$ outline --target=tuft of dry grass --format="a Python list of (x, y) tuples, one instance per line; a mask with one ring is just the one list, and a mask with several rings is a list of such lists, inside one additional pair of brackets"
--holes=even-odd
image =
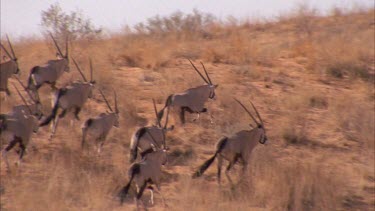
[(369, 102), (361, 95), (353, 95), (349, 96), (339, 96), (331, 101), (333, 105), (330, 110), (332, 114), (334, 119), (336, 120), (337, 126), (347, 139), (361, 143), (365, 149), (371, 152), (375, 149), (375, 126), (375, 112), (374, 101)]

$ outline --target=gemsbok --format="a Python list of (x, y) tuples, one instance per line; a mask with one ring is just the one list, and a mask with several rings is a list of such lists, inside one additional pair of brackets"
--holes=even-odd
[(206, 75), (207, 80), (190, 60), (189, 61), (194, 69), (207, 84), (203, 85), (193, 88), (191, 88), (181, 93), (171, 94), (173, 95), (168, 96), (167, 100), (166, 100), (164, 108), (159, 111), (158, 116), (158, 120), (162, 119), (165, 109), (169, 110), (171, 106), (176, 112), (180, 112), (179, 113), (180, 120), (183, 125), (185, 122), (185, 112), (194, 113), (198, 114), (197, 118), (194, 121), (199, 119), (200, 113), (209, 111), (203, 105), (210, 99), (215, 99), (215, 89), (219, 86), (213, 84), (207, 72), (205, 67), (201, 61), (201, 64)]
[(14, 50), (8, 36), (6, 36), (12, 55), (8, 52), (4, 45), (0, 43), (0, 45), (3, 50), (9, 59), (8, 61), (1, 63), (0, 64), (0, 92), (6, 92), (7, 96), (11, 95), (11, 94), (8, 88), (8, 79), (14, 74), (18, 74), (20, 71), (17, 58), (14, 52)]
[[(66, 87), (58, 89), (54, 94), (54, 99), (53, 108), (51, 113), (48, 117), (44, 119), (40, 125), (41, 127), (49, 124), (53, 119), (53, 123), (51, 126), (52, 131), (51, 132), (50, 141), (55, 133), (58, 125), (59, 119), (64, 117), (68, 111), (74, 109), (74, 114), (76, 119), (79, 120), (79, 114), (87, 99), (92, 97), (92, 90), (94, 87), (95, 82), (93, 79), (93, 66), (90, 58), (90, 76), (92, 80), (88, 81), (75, 60), (73, 58), (73, 61), (82, 77), (85, 82), (79, 81), (73, 82), (72, 84)], [(57, 114), (60, 107), (62, 111), (58, 116)]]
[[(134, 179), (136, 186), (137, 190), (135, 199), (137, 208), (138, 208), (140, 199), (146, 187), (150, 190), (151, 194), (151, 203), (154, 204), (153, 193), (154, 188), (150, 185), (153, 184), (155, 185), (157, 189), (156, 191), (159, 193), (162, 199), (164, 206), (166, 206), (164, 198), (160, 191), (160, 182), (162, 175), (162, 166), (167, 163), (167, 149), (156, 149), (146, 154), (142, 160), (131, 165), (128, 171), (129, 180), (127, 184), (123, 187), (119, 193), (121, 203), (122, 205)], [(143, 208), (145, 204), (141, 201)]]
[[(13, 107), (11, 112), (4, 114), (0, 114), (0, 127), (2, 127), (2, 125), (6, 124), (7, 120), (12, 120), (23, 119), (25, 115), (28, 116), (28, 115), (32, 115), (39, 119), (41, 119), (42, 115), (43, 115), (42, 111), (42, 107), (39, 101), (38, 100), (34, 100), (31, 95), (29, 95), (32, 100), (33, 100), (34, 104), (28, 104), (26, 100), (21, 94), (17, 88), (13, 83), (13, 85), (20, 97), (23, 102), (23, 104), (17, 105)], [(27, 90), (25, 91), (29, 94)]]
[(163, 127), (160, 121), (157, 117), (157, 113), (155, 101), (153, 100), (154, 109), (156, 116), (157, 124), (155, 125), (143, 127), (139, 128), (132, 136), (132, 138), (130, 144), (130, 162), (134, 162), (137, 158), (138, 154), (138, 149), (140, 152), (141, 157), (142, 157), (144, 153), (155, 147), (161, 148), (162, 145), (165, 148), (167, 148), (165, 141), (167, 131), (173, 130), (174, 126), (167, 128), (169, 111), (168, 109), (166, 119), (164, 126)]
[(63, 54), (54, 37), (53, 37), (51, 33), (50, 35), (58, 51), (59, 58), (55, 60), (49, 60), (46, 65), (40, 66), (34, 66), (31, 70), (28, 79), (28, 83), (27, 87), (28, 89), (36, 91), (45, 83), (50, 84), (53, 89), (56, 89), (55, 85), (56, 85), (57, 80), (61, 77), (64, 72), (69, 72), (70, 70), (69, 64), (68, 49), (68, 36), (66, 39), (66, 50), (65, 55)]
[[(265, 144), (267, 140), (266, 132), (263, 121), (259, 114), (257, 110), (251, 101), (250, 102), (260, 122), (257, 121), (251, 113), (239, 100), (235, 99), (243, 108), (249, 115), (255, 123), (257, 127), (254, 127), (250, 130), (242, 130), (229, 137), (224, 137), (219, 140), (216, 145), (216, 150), (214, 155), (199, 167), (198, 171), (193, 174), (193, 178), (201, 176), (208, 168), (212, 164), (216, 157), (218, 158), (217, 170), (218, 182), (220, 185), (221, 174), (221, 170), (223, 163), (224, 159), (230, 162), (227, 167), (225, 172), (228, 180), (232, 185), (233, 183), (229, 175), (229, 171), (235, 163), (241, 160), (243, 165), (243, 174), (246, 173), (247, 168), (249, 161), (251, 153), (258, 143)], [(250, 124), (251, 128), (253, 126)]]
[(119, 127), (119, 111), (117, 103), (117, 99), (116, 92), (114, 92), (115, 108), (115, 110), (112, 109), (105, 96), (99, 88), (99, 91), (103, 98), (106, 103), (107, 107), (109, 108), (110, 112), (106, 113), (102, 113), (96, 117), (94, 118), (90, 118), (84, 122), (83, 126), (82, 127), (82, 139), (81, 146), (83, 150), (86, 140), (87, 135), (88, 135), (96, 142), (97, 146), (98, 153), (100, 153), (106, 139), (106, 138), (110, 131), (113, 126), (117, 128)]
[[(2, 151), (2, 156), (4, 159), (9, 171), (9, 165), (7, 157), (7, 152), (10, 151), (18, 142), (21, 151), (18, 151), (19, 157), (19, 165), (21, 161), (25, 152), (27, 146), (31, 138), (32, 133), (36, 133), (39, 127), (39, 123), (37, 117), (33, 115), (29, 115), (20, 115), (15, 118), (10, 118), (1, 124), (0, 129), (0, 138), (2, 139), (1, 143), (6, 143), (7, 145)], [(17, 90), (18, 94), (23, 98), (19, 91)], [(29, 107), (28, 109), (31, 114), (31, 110)]]

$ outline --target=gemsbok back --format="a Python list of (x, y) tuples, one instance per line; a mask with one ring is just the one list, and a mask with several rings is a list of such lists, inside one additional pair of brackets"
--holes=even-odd
[[(141, 161), (132, 164), (128, 170), (129, 182), (123, 187), (119, 193), (120, 200), (122, 205), (133, 181), (135, 182), (137, 190), (135, 199), (137, 208), (138, 209), (140, 199), (146, 187), (150, 190), (151, 194), (151, 203), (154, 204), (153, 193), (154, 188), (150, 185), (152, 184), (156, 185), (157, 191), (160, 195), (162, 199), (164, 206), (166, 206), (164, 198), (160, 191), (160, 182), (162, 175), (162, 166), (167, 163), (167, 149), (155, 149), (147, 153)], [(141, 201), (142, 206), (144, 206), (143, 202)]]
[[(39, 127), (38, 118), (33, 115), (26, 114), (24, 115), (19, 115), (14, 118), (10, 118), (1, 124), (0, 129), (0, 135), (1, 143), (6, 143), (7, 145), (2, 151), (2, 156), (6, 163), (9, 171), (9, 165), (6, 153), (9, 151), (18, 143), (20, 148), (19, 155), (19, 163), (21, 162), (27, 146), (31, 138), (32, 133), (36, 133)], [(20, 92), (16, 89), (19, 95), (23, 98)], [(28, 108), (29, 112), (32, 113), (30, 108)]]
[[(39, 126), (45, 126), (49, 124), (53, 119), (52, 129), (50, 139), (51, 140), (55, 133), (58, 125), (59, 119), (64, 117), (68, 111), (74, 109), (74, 114), (76, 119), (79, 120), (79, 114), (87, 99), (92, 97), (92, 90), (94, 87), (95, 82), (93, 79), (93, 66), (90, 58), (90, 74), (92, 80), (88, 81), (78, 65), (73, 58), (73, 61), (82, 77), (85, 82), (78, 81), (74, 82), (70, 85), (66, 87), (57, 90), (54, 95), (54, 103), (53, 108), (51, 113)], [(62, 111), (58, 116), (57, 114), (60, 107)]]
[(98, 153), (100, 153), (107, 136), (113, 126), (118, 128), (119, 126), (119, 111), (117, 103), (117, 99), (116, 92), (114, 92), (115, 105), (115, 109), (113, 110), (102, 91), (99, 89), (100, 94), (101, 94), (105, 101), (108, 108), (109, 108), (110, 112), (106, 113), (102, 113), (98, 116), (93, 118), (89, 118), (89, 119), (85, 121), (82, 127), (82, 141), (81, 146), (83, 150), (86, 140), (87, 135), (88, 135), (95, 141), (97, 145)]
[(202, 62), (201, 64), (207, 77), (207, 79), (203, 76), (193, 63), (189, 60), (194, 69), (207, 84), (192, 88), (191, 88), (181, 93), (171, 94), (173, 95), (168, 96), (167, 100), (166, 100), (164, 108), (159, 111), (158, 115), (158, 119), (161, 120), (163, 116), (165, 108), (169, 110), (171, 106), (176, 112), (180, 112), (179, 113), (180, 120), (183, 125), (185, 122), (185, 112), (194, 113), (199, 114), (195, 120), (199, 119), (200, 113), (209, 111), (203, 105), (210, 99), (215, 99), (215, 89), (219, 86), (213, 84), (206, 70), (206, 69)]
[(156, 116), (157, 124), (155, 125), (143, 127), (139, 128), (132, 136), (132, 138), (130, 144), (130, 162), (134, 162), (137, 158), (138, 154), (138, 149), (140, 152), (141, 157), (142, 157), (144, 153), (151, 149), (155, 147), (161, 148), (162, 145), (165, 149), (166, 147), (167, 149), (165, 141), (166, 135), (166, 131), (174, 130), (173, 129), (174, 127), (167, 128), (169, 111), (168, 109), (166, 119), (164, 126), (163, 127), (161, 123), (157, 117), (157, 113), (155, 101), (153, 100), (154, 109)]
[(11, 94), (8, 88), (8, 79), (14, 74), (18, 74), (20, 71), (17, 58), (14, 52), (14, 50), (8, 37), (9, 36), (6, 36), (12, 55), (8, 52), (4, 45), (0, 43), (0, 45), (3, 50), (9, 59), (8, 61), (1, 63), (0, 64), (0, 92), (5, 92), (8, 96)]
[(65, 55), (63, 54), (54, 37), (53, 37), (51, 33), (50, 35), (58, 51), (59, 58), (55, 60), (49, 60), (46, 65), (40, 66), (34, 66), (31, 70), (28, 79), (28, 83), (27, 88), (31, 90), (36, 91), (45, 83), (50, 84), (53, 89), (56, 89), (55, 85), (57, 81), (62, 75), (65, 72), (69, 72), (70, 70), (69, 66), (68, 47), (68, 36), (66, 39), (66, 50)]
[(251, 153), (258, 143), (265, 144), (267, 140), (266, 132), (263, 121), (259, 114), (257, 110), (251, 101), (250, 102), (257, 115), (259, 122), (254, 117), (251, 113), (239, 100), (235, 99), (245, 110), (256, 124), (256, 127), (254, 127), (250, 130), (242, 130), (229, 137), (224, 137), (219, 140), (216, 145), (216, 149), (215, 154), (202, 165), (199, 168), (193, 175), (193, 179), (200, 176), (208, 169), (208, 167), (212, 164), (216, 157), (218, 158), (217, 171), (218, 181), (220, 185), (221, 171), (224, 159), (230, 162), (227, 167), (225, 172), (228, 180), (232, 185), (233, 183), (229, 175), (229, 171), (235, 163), (241, 160), (243, 165), (243, 174), (246, 172), (250, 157)]

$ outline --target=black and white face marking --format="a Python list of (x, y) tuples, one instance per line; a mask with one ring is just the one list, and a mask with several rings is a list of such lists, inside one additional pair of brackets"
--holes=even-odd
[(259, 143), (264, 144), (266, 143), (268, 139), (265, 133), (264, 129), (262, 125), (259, 125), (258, 127), (261, 131), (262, 129), (262, 133), (259, 140)]
[(218, 86), (219, 85), (211, 85), (209, 86), (210, 88), (210, 93), (209, 98), (212, 99), (216, 99), (214, 98), (216, 97), (215, 90)]

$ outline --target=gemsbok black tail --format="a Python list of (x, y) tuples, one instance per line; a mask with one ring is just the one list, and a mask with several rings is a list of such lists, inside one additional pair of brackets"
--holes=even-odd
[(213, 162), (218, 154), (223, 150), (227, 142), (227, 137), (224, 137), (218, 141), (215, 154), (209, 159), (202, 164), (197, 171), (193, 174), (192, 178), (196, 178), (202, 176), (203, 174), (209, 167)]
[(118, 195), (119, 195), (121, 204), (123, 204), (124, 201), (126, 196), (128, 193), (130, 187), (135, 175), (140, 173), (140, 165), (137, 163), (136, 163), (131, 166), (129, 172), (130, 170), (130, 179), (128, 183), (122, 188)]
[(51, 113), (39, 126), (41, 127), (47, 125), (51, 122), (51, 120), (55, 118), (59, 107), (59, 100), (61, 97), (62, 96), (66, 93), (66, 89), (59, 89), (58, 91), (58, 95), (55, 101), (55, 103)]
[(172, 99), (173, 95), (169, 95), (165, 103), (165, 105), (157, 114), (158, 121), (162, 121), (160, 120), (162, 119), (164, 114), (164, 110), (169, 106), (171, 105), (172, 101)]

